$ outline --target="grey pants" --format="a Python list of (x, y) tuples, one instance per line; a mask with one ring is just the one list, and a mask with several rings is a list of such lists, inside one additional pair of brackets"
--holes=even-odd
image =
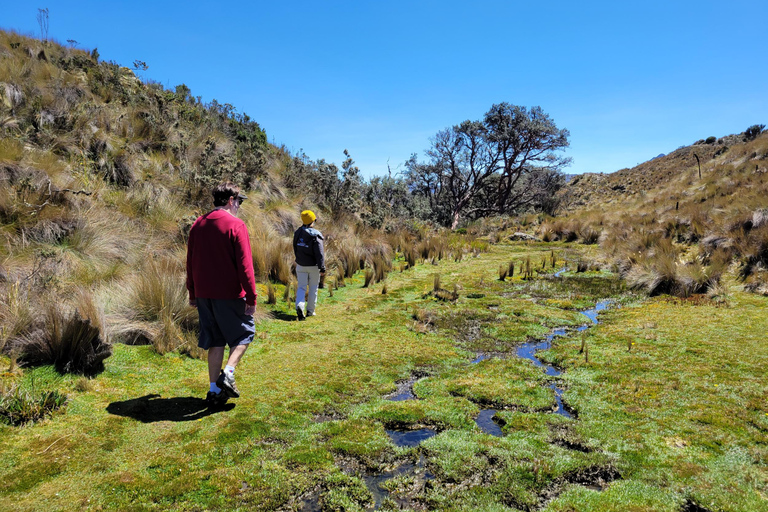
[(317, 294), (320, 278), (320, 273), (317, 266), (305, 266), (297, 265), (296, 270), (298, 285), (296, 297), (296, 308), (303, 311), (306, 303), (306, 313), (310, 314), (314, 312), (317, 300)]

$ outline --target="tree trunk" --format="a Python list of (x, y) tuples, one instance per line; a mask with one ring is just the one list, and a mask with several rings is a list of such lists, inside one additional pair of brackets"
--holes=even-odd
[(451, 230), (455, 230), (457, 227), (459, 222), (460, 212), (458, 209), (457, 210), (453, 212), (453, 218), (451, 226)]

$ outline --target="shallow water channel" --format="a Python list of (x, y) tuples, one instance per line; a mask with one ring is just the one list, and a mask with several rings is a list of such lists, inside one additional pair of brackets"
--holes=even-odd
[[(521, 345), (516, 349), (515, 356), (530, 360), (537, 366), (542, 367), (547, 376), (558, 377), (562, 372), (538, 359), (535, 355), (537, 351), (550, 349), (555, 337), (567, 335), (567, 328), (556, 328), (544, 340), (528, 342)], [(504, 435), (497, 423), (492, 420), (497, 410), (491, 409), (482, 409), (476, 420), (477, 425), (486, 433), (497, 436)], [(611, 302), (607, 300), (596, 303), (596, 307), (580, 312), (591, 322), (576, 328), (578, 333), (598, 323), (597, 317), (599, 312), (606, 309)], [(552, 382), (549, 387), (555, 392), (556, 407), (554, 412), (568, 418), (573, 417), (564, 405), (562, 399), (563, 390)], [(476, 363), (494, 356), (496, 354), (482, 353), (471, 363)]]
[[(399, 476), (413, 476), (423, 483), (434, 478), (425, 468), (424, 458), (420, 457), (417, 463), (407, 462), (390, 471), (377, 474), (365, 474), (361, 476), (375, 499), (373, 510), (377, 510), (390, 493), (386, 488), (386, 482)], [(537, 366), (541, 367), (547, 376), (558, 377), (562, 372), (538, 359), (535, 355), (537, 351), (549, 349), (555, 337), (564, 336), (568, 332), (566, 328), (556, 328), (545, 339), (522, 344), (515, 351), (515, 356), (530, 360)], [(428, 427), (415, 430), (385, 430), (395, 445), (401, 447), (413, 447), (438, 434)], [(496, 409), (482, 409), (475, 420), (479, 428), (485, 433), (499, 437), (504, 436), (501, 427), (494, 419)], [(409, 380), (398, 383), (396, 391), (386, 399), (393, 401), (417, 400), (412, 387), (420, 377), (414, 377)], [(590, 321), (575, 329), (578, 333), (598, 323), (597, 314), (608, 307), (610, 300), (597, 302), (596, 307), (580, 312)], [(569, 418), (573, 417), (564, 406), (562, 399), (562, 389), (551, 383), (550, 387), (554, 392), (557, 406), (554, 412)], [(319, 510), (318, 496), (315, 495), (303, 502), (302, 510), (307, 512)], [(505, 353), (480, 353), (471, 363), (478, 363), (483, 360), (495, 357), (505, 357)], [(405, 505), (408, 503), (404, 502), (398, 504)]]

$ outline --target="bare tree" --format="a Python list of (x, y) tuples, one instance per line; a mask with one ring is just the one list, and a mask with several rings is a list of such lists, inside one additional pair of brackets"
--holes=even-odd
[(568, 148), (568, 130), (559, 129), (547, 114), (538, 107), (527, 108), (504, 103), (492, 105), (482, 121), (467, 121), (438, 133), (432, 141), (432, 146), (426, 153), (430, 161), (420, 164), (414, 155), (406, 164), (408, 181), (414, 193), (426, 196), (439, 221), (455, 229), (462, 217), (476, 218), (493, 214), (502, 214), (540, 205), (546, 201), (546, 195), (553, 193), (563, 180), (557, 178), (562, 168), (570, 163), (570, 159), (559, 156), (554, 152)]
[(49, 10), (46, 6), (46, 8), (38, 8), (38, 13), (36, 17), (38, 23), (40, 27), (41, 37), (44, 42), (47, 42), (48, 37), (49, 21)]

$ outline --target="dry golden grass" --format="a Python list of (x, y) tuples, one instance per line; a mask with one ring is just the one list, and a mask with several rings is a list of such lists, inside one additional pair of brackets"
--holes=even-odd
[(112, 350), (106, 335), (103, 311), (95, 304), (91, 292), (86, 290), (78, 290), (71, 305), (63, 304), (51, 297), (46, 306), (45, 322), (40, 325), (31, 327), (10, 342), (11, 350), (19, 355), (19, 360), (28, 365), (53, 364), (59, 373), (75, 373), (89, 375), (94, 375), (103, 369), (103, 361), (110, 356)]
[(196, 311), (188, 305), (188, 294), (185, 287), (185, 273), (184, 268), (180, 261), (161, 256), (157, 260), (153, 259), (148, 260), (140, 271), (132, 275), (128, 290), (128, 295), (130, 299), (125, 305), (128, 317), (145, 321), (166, 321), (170, 319), (184, 326), (192, 326), (196, 318)]

